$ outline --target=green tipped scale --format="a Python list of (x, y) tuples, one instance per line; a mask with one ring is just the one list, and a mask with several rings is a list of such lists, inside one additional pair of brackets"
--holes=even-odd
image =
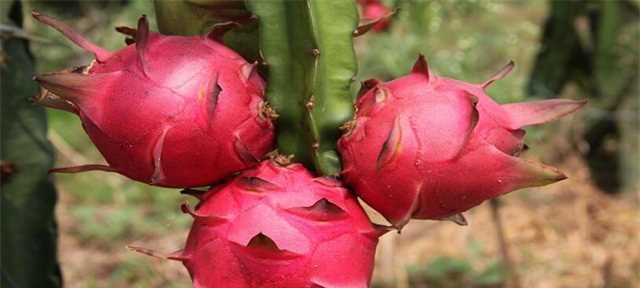
[(339, 127), (351, 118), (353, 111), (352, 97), (350, 88), (357, 71), (357, 65), (352, 38), (359, 21), (357, 10), (354, 2), (349, 0), (329, 1), (298, 1), (276, 0), (270, 1), (250, 0), (247, 7), (258, 17), (260, 50), (268, 72), (267, 98), (279, 115), (278, 124), (278, 148), (280, 153), (294, 155), (294, 160), (315, 168), (318, 173), (325, 175), (337, 175), (341, 168), (335, 144), (340, 135)]

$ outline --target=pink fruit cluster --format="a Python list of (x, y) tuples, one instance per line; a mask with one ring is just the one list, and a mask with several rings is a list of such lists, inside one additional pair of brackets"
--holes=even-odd
[(338, 148), (342, 155), (344, 181), (353, 187), (362, 199), (386, 217), (395, 227), (400, 228), (411, 219), (462, 219), (459, 214), (486, 200), (520, 188), (549, 184), (567, 178), (559, 170), (540, 163), (516, 157), (523, 149), (523, 127), (546, 122), (570, 113), (581, 107), (586, 102), (560, 99), (499, 105), (486, 95), (484, 89), (497, 80), (505, 76), (513, 67), (512, 62), (485, 83), (472, 84), (435, 75), (430, 71), (424, 58), (420, 56), (410, 74), (386, 83), (370, 80), (365, 83), (366, 89), (357, 102), (357, 112), (350, 131), (339, 140)]
[(202, 37), (165, 36), (150, 31), (145, 17), (140, 18), (137, 29), (123, 28), (119, 30), (131, 35), (130, 45), (116, 52), (107, 51), (88, 41), (64, 24), (52, 18), (34, 12), (33, 16), (38, 20), (58, 30), (79, 46), (95, 55), (95, 60), (87, 67), (36, 76), (36, 80), (46, 89), (41, 102), (46, 105), (70, 111), (78, 115), (82, 121), (83, 127), (109, 165), (91, 165), (54, 169), (58, 172), (74, 172), (98, 169), (117, 172), (138, 181), (160, 186), (175, 187), (189, 187), (207, 185), (227, 177), (232, 173), (256, 165), (265, 153), (273, 149), (274, 128), (268, 116), (263, 113), (264, 84), (253, 64), (248, 63), (236, 53), (218, 42), (215, 33)]
[[(76, 172), (96, 169), (116, 172), (145, 183), (170, 187), (189, 187), (211, 185), (211, 190), (198, 195), (200, 202), (193, 211), (186, 204), (181, 208), (195, 219), (185, 248), (169, 257), (183, 262), (190, 273), (195, 287), (309, 287), (367, 287), (370, 281), (377, 239), (388, 230), (371, 223), (355, 198), (338, 180), (314, 176), (300, 164), (277, 164), (283, 161), (263, 160), (266, 153), (274, 149), (274, 126), (271, 121), (273, 114), (263, 102), (264, 84), (254, 66), (217, 41), (226, 26), (217, 26), (205, 37), (166, 36), (150, 32), (146, 18), (141, 18), (136, 29), (122, 27), (117, 30), (133, 37), (127, 39), (128, 46), (116, 52), (106, 51), (80, 36), (64, 23), (34, 12), (36, 19), (60, 31), (79, 46), (94, 54), (95, 60), (88, 66), (34, 77), (44, 89), (38, 102), (50, 107), (69, 111), (78, 115), (86, 132), (109, 164), (53, 169), (60, 172)], [(425, 59), (421, 55), (410, 74), (386, 83), (368, 80), (356, 104), (356, 115), (345, 135), (337, 142), (343, 165), (342, 178), (362, 199), (388, 219), (399, 230), (411, 219), (452, 219), (463, 224), (461, 213), (487, 200), (516, 189), (547, 184), (566, 178), (558, 169), (518, 157), (523, 149), (523, 127), (550, 121), (577, 110), (585, 101), (551, 100), (499, 105), (483, 91), (492, 83), (508, 74), (513, 67), (512, 62), (484, 83), (472, 84), (435, 75), (429, 69)], [(381, 19), (389, 11), (377, 1), (363, 1), (365, 17)]]
[(194, 212), (184, 205), (182, 210), (191, 214), (195, 220), (184, 250), (173, 255), (173, 259), (181, 260), (190, 272), (196, 287), (220, 287), (222, 282), (226, 288), (259, 287), (267, 288), (292, 287), (368, 287), (373, 265), (373, 258), (378, 237), (386, 231), (373, 226), (353, 195), (336, 180), (312, 176), (301, 164), (282, 166), (268, 160), (253, 169), (245, 171), (225, 184), (218, 186), (201, 196), (201, 201)]

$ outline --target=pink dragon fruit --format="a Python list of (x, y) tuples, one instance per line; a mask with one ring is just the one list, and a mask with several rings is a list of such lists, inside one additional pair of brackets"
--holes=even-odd
[(437, 76), (430, 72), (424, 57), (420, 56), (410, 74), (386, 83), (370, 80), (364, 83), (364, 90), (357, 102), (356, 118), (351, 124), (348, 132), (339, 140), (338, 147), (344, 163), (343, 175), (345, 182), (353, 187), (360, 197), (389, 220), (395, 227), (400, 228), (411, 219), (450, 219), (464, 225), (464, 219), (460, 213), (477, 205), (486, 200), (520, 188), (544, 185), (565, 179), (565, 175), (556, 169), (542, 164), (517, 157), (523, 148), (524, 126), (538, 124), (550, 121), (572, 112), (584, 105), (586, 101), (578, 101), (557, 99), (500, 105), (493, 101), (483, 90), (492, 83), (506, 76), (514, 66), (512, 62), (483, 84), (473, 84)]
[(390, 18), (388, 17), (392, 11), (390, 9), (378, 0), (358, 0), (362, 10), (362, 18), (369, 20), (374, 20), (379, 19), (371, 28), (372, 31), (378, 32), (386, 30), (390, 24)]
[(126, 40), (130, 45), (116, 52), (107, 51), (85, 39), (68, 26), (52, 18), (33, 12), (35, 19), (58, 30), (77, 45), (94, 54), (95, 60), (90, 66), (34, 77), (45, 88), (39, 100), (43, 105), (76, 113), (80, 118), (86, 132), (107, 161), (108, 165), (90, 165), (53, 169), (53, 172), (77, 172), (91, 170), (102, 170), (116, 172), (145, 183), (169, 187), (189, 187), (210, 184), (240, 170), (256, 165), (261, 157), (273, 147), (274, 129), (269, 116), (262, 113), (269, 110), (263, 104), (264, 84), (253, 64), (249, 64), (240, 56), (217, 41), (225, 27), (218, 26), (206, 37), (167, 36), (150, 32), (146, 18), (141, 16), (137, 29), (119, 27), (120, 31), (135, 38)]
[(193, 212), (185, 203), (181, 209), (194, 217), (194, 222), (184, 250), (175, 253), (169, 258), (182, 261), (190, 273), (195, 287), (216, 287), (235, 288), (258, 287), (264, 288), (275, 287), (317, 288), (322, 287), (368, 287), (372, 271), (377, 238), (387, 230), (372, 225), (354, 197), (336, 181), (328, 178), (314, 178), (301, 164), (294, 164), (284, 167), (267, 159), (254, 169), (244, 171), (240, 175), (200, 196), (201, 201)]

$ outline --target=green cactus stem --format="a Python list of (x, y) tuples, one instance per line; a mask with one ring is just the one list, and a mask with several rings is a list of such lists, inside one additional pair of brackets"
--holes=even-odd
[(311, 130), (316, 132), (314, 145), (318, 145), (317, 149), (313, 149), (315, 166), (321, 172), (328, 175), (337, 175), (341, 169), (338, 155), (336, 151), (336, 143), (340, 135), (339, 127), (352, 117), (353, 107), (351, 87), (357, 72), (357, 62), (355, 52), (353, 48), (353, 33), (356, 29), (359, 21), (357, 9), (353, 1), (310, 1), (309, 5), (311, 12), (312, 27), (317, 41), (320, 53), (317, 57), (316, 76), (314, 86), (314, 93), (311, 100), (312, 106), (309, 113)]
[[(4, 38), (0, 39), (1, 100), (1, 116), (0, 191), (0, 228), (0, 260), (0, 287), (62, 287), (62, 279), (57, 259), (57, 230), (54, 211), (57, 199), (56, 191), (47, 172), (53, 164), (53, 149), (46, 137), (47, 131), (46, 113), (43, 108), (27, 101), (38, 93), (37, 84), (30, 79), (34, 73), (34, 62), (28, 49), (28, 40), (12, 37)], [(4, 17), (1, 24), (16, 27), (22, 24), (22, 10), (18, 1), (7, 1), (3, 6), (2, 14), (10, 12), (10, 17)]]
[(258, 17), (260, 51), (265, 63), (268, 74), (267, 98), (278, 114), (278, 148), (281, 153), (294, 155), (294, 160), (316, 169), (318, 173), (325, 175), (337, 175), (340, 170), (340, 161), (335, 148), (336, 142), (340, 135), (339, 127), (352, 117), (353, 109), (351, 87), (357, 71), (357, 64), (352, 39), (359, 21), (355, 2), (350, 0), (328, 1), (299, 1), (277, 0), (270, 1), (250, 0), (248, 4), (249, 9)]

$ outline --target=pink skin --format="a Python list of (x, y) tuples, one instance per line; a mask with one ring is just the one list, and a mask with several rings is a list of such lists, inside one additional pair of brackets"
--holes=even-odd
[(486, 200), (520, 188), (544, 185), (565, 179), (565, 175), (556, 169), (543, 164), (515, 157), (523, 150), (524, 126), (548, 122), (579, 109), (586, 102), (560, 99), (537, 101), (500, 105), (486, 95), (484, 88), (505, 76), (514, 67), (511, 63), (485, 83), (473, 84), (437, 76), (431, 73), (424, 58), (420, 56), (410, 74), (386, 83), (370, 80), (365, 83), (365, 90), (358, 99), (356, 117), (353, 128), (339, 140), (338, 148), (342, 156), (344, 181), (351, 186), (362, 199), (387, 218), (395, 227), (400, 228), (411, 219), (444, 219), (452, 217), (477, 205)]
[(83, 38), (66, 25), (52, 18), (33, 12), (36, 19), (61, 31), (71, 40), (95, 55), (97, 59), (84, 71), (66, 71), (36, 76), (36, 80), (55, 97), (42, 102), (57, 104), (49, 106), (70, 111), (78, 114), (88, 135), (109, 164), (108, 166), (94, 165), (53, 169), (54, 172), (76, 172), (90, 170), (105, 170), (119, 173), (145, 183), (168, 187), (189, 187), (206, 185), (223, 179), (233, 173), (256, 165), (261, 157), (274, 147), (274, 128), (269, 118), (261, 115), (264, 90), (264, 82), (255, 70), (254, 64), (249, 64), (240, 56), (217, 41), (215, 33), (202, 37), (166, 36), (149, 31), (146, 19), (142, 16), (136, 29), (120, 28), (135, 39), (135, 43), (115, 52), (108, 52)]
[(373, 267), (374, 255), (378, 237), (388, 231), (373, 226), (355, 198), (335, 180), (324, 178), (314, 178), (300, 163), (283, 167), (268, 160), (253, 169), (244, 171), (240, 175), (200, 196), (201, 201), (193, 212), (185, 203), (183, 210), (195, 218), (185, 249), (173, 254), (170, 258), (182, 261), (189, 271), (195, 287), (218, 287), (222, 282), (226, 288), (275, 287), (307, 287), (311, 288), (328, 287), (368, 287)]
[(391, 18), (387, 17), (392, 11), (378, 0), (360, 0), (359, 2), (362, 8), (362, 18), (369, 20), (383, 19), (379, 21), (379, 22), (372, 26), (371, 30), (378, 32), (386, 30), (390, 24), (390, 19)]

